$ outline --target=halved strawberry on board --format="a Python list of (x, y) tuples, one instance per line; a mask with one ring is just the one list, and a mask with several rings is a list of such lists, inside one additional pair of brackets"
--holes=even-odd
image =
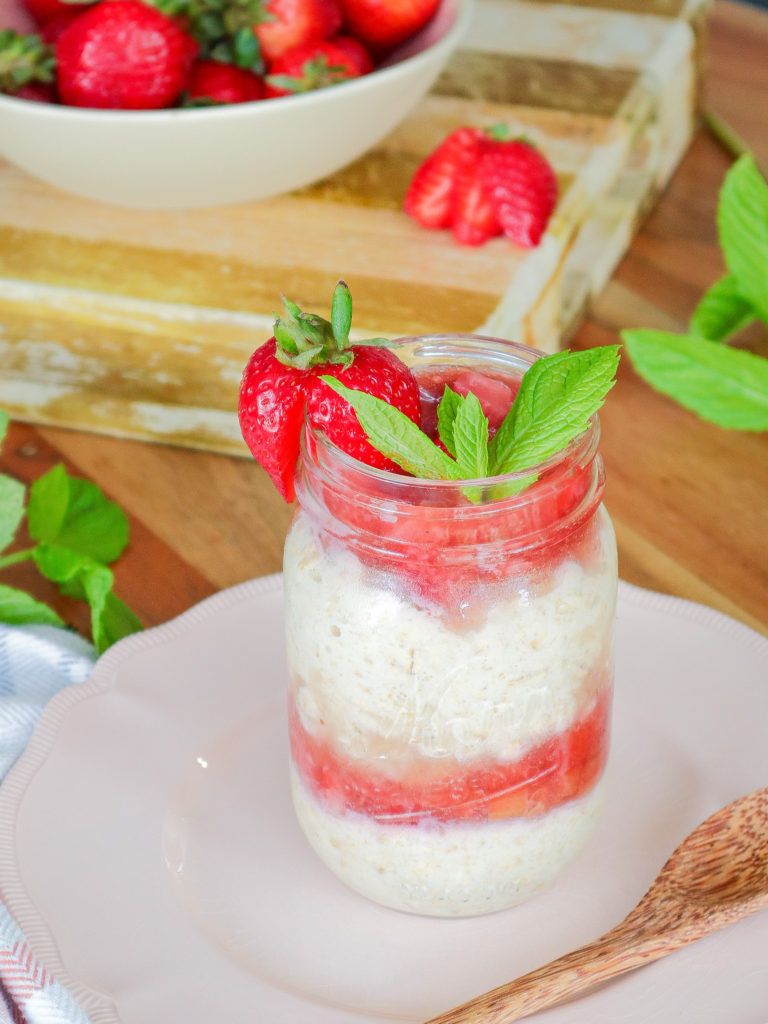
[(478, 129), (471, 127), (461, 127), (450, 133), (443, 141), (419, 166), (414, 174), (404, 199), (404, 211), (421, 226), (434, 229), (450, 226), (453, 214), (454, 193), (458, 174), (463, 167), (476, 165), (478, 157), (478, 149), (484, 134)]

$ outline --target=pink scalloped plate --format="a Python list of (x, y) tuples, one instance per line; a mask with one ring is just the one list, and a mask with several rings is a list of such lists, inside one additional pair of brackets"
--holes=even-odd
[[(79, 999), (95, 1024), (378, 1024), (387, 1020), (414, 1024), (533, 968), (606, 931), (633, 906), (682, 837), (715, 809), (768, 782), (768, 640), (713, 610), (620, 584), (617, 644), (617, 685), (608, 799), (597, 833), (583, 854), (550, 889), (518, 908), (485, 917), (456, 920), (425, 919), (380, 908), (349, 891), (316, 860), (293, 819), (287, 783), (281, 579), (268, 576), (220, 593), (166, 625), (126, 639), (102, 657), (88, 682), (57, 695), (43, 714), (32, 742), (0, 790), (0, 887), (37, 956)], [(768, 915), (758, 915), (537, 1018), (555, 1024), (618, 1024), (689, 1021), (699, 1024), (752, 1024), (764, 1020), (768, 1007)]]

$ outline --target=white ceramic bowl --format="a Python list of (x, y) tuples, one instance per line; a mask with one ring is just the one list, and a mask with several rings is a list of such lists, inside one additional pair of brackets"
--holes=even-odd
[(37, 103), (0, 95), (0, 154), (35, 177), (76, 195), (126, 206), (161, 209), (204, 207), (263, 199), (307, 185), (335, 171), (363, 154), (399, 123), (433, 83), (463, 35), (470, 18), (472, 0), (444, 0), (434, 20), (383, 67), (363, 77), (309, 93), (249, 103), (215, 107), (148, 111), (108, 111)]

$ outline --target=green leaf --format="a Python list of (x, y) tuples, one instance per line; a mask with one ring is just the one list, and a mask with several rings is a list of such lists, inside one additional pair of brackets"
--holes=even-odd
[(719, 236), (727, 267), (737, 282), (741, 295), (752, 303), (761, 318), (768, 322), (768, 186), (760, 174), (751, 155), (743, 155), (731, 168), (726, 176), (720, 195), (717, 217)]
[(100, 615), (93, 628), (94, 642), (101, 653), (114, 643), (126, 636), (142, 630), (144, 626), (138, 618), (111, 590), (106, 596)]
[(742, 297), (736, 279), (728, 274), (715, 283), (702, 297), (691, 319), (689, 327), (690, 333), (713, 341), (723, 341), (753, 321), (758, 315), (752, 303)]
[(456, 453), (454, 439), (453, 424), (461, 403), (461, 396), (446, 385), (441, 399), (437, 409), (438, 436), (447, 450), (455, 459)]
[(84, 575), (90, 574), (101, 579), (107, 589), (111, 588), (113, 579), (111, 570), (88, 556), (56, 544), (39, 543), (33, 553), (33, 559), (40, 572), (48, 579), (60, 585), (67, 596), (80, 597), (85, 596)]
[(749, 352), (729, 347), (702, 338), (653, 330), (626, 330), (621, 334), (636, 370), (652, 387), (669, 396), (704, 419), (727, 428), (758, 431), (768, 430), (768, 361)]
[(49, 579), (57, 583), (66, 595), (87, 600), (91, 610), (91, 628), (94, 643), (100, 653), (121, 637), (137, 631), (143, 628), (139, 619), (112, 593), (113, 575), (109, 568), (86, 555), (56, 545), (40, 544), (35, 550), (33, 557), (40, 572)]
[(9, 476), (0, 474), (0, 551), (7, 547), (12, 541), (24, 515), (25, 486)]
[(361, 426), (375, 448), (407, 472), (422, 479), (462, 479), (457, 464), (447, 455), (400, 410), (384, 401), (366, 393), (348, 388), (334, 377), (324, 375), (319, 378), (349, 402), (357, 416)]
[(5, 585), (0, 585), (0, 621), (11, 625), (34, 624), (43, 624), (55, 626), (64, 626), (63, 622), (53, 609), (22, 591)]
[(555, 455), (586, 429), (590, 418), (602, 405), (608, 392), (614, 384), (619, 355), (618, 346), (607, 346), (579, 352), (565, 351), (541, 358), (531, 365), (524, 375), (515, 401), (489, 446), (491, 475), (499, 475), (524, 470)]
[(34, 539), (46, 544), (56, 544), (105, 564), (117, 559), (128, 543), (128, 522), (120, 507), (107, 499), (95, 484), (69, 475), (60, 464), (33, 483), (30, 492), (28, 511), (29, 532)]
[(10, 418), (7, 413), (0, 409), (0, 443), (1, 445), (5, 437), (10, 420)]
[(233, 50), (237, 66), (256, 73), (264, 71), (264, 63), (261, 56), (260, 44), (251, 27), (242, 27), (234, 34)]
[(460, 399), (459, 407), (453, 422), (453, 438), (456, 450), (456, 460), (463, 477), (470, 479), (478, 479), (486, 477), (488, 473), (488, 444), (489, 428), (488, 419), (484, 414), (480, 402), (474, 394), (470, 393)]

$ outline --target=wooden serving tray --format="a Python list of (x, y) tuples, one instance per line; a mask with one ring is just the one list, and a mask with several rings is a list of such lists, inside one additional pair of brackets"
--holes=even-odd
[[(399, 127), (361, 160), (312, 187), (270, 201), (204, 210), (164, 212), (130, 210), (71, 197), (0, 161), (0, 403), (14, 418), (244, 454), (235, 414), (239, 377), (250, 352), (268, 336), (282, 292), (309, 310), (327, 311), (335, 281), (344, 276), (353, 291), (357, 336), (392, 336), (446, 331), (492, 333), (552, 351), (562, 345), (592, 296), (602, 287), (627, 247), (638, 219), (668, 179), (692, 135), (700, 46), (708, 0), (597, 0), (557, 4), (540, 0), (480, 0), (469, 35), (431, 92)], [(504, 122), (536, 141), (556, 167), (560, 184), (559, 204), (540, 246), (526, 251), (500, 237), (477, 249), (458, 246), (448, 232), (423, 231), (400, 211), (405, 188), (420, 160), (454, 127), (467, 123), (486, 125)]]

